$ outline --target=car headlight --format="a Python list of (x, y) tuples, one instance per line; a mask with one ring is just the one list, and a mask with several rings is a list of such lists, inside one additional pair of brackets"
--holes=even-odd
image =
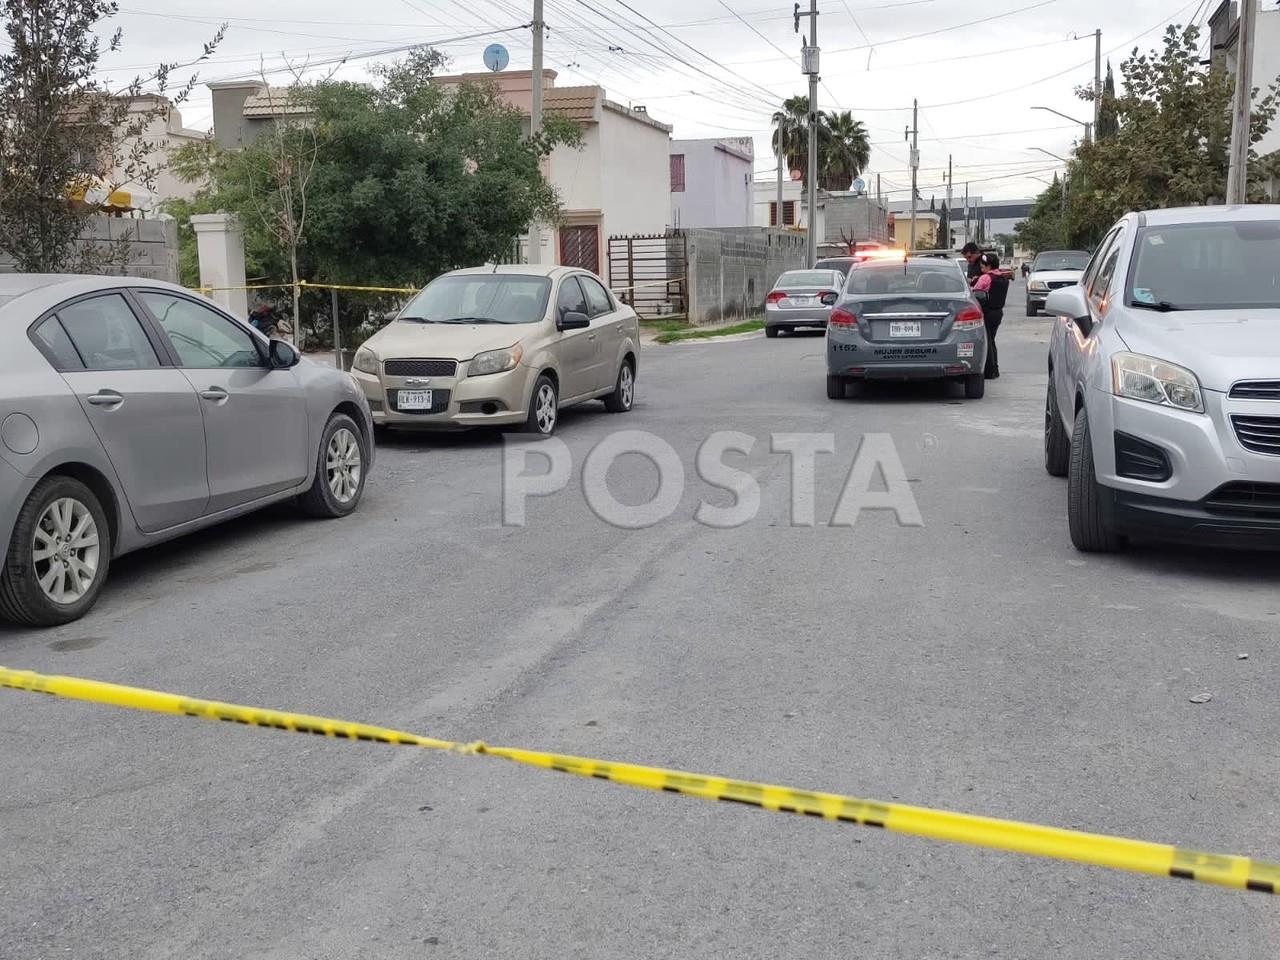
[(378, 360), (373, 351), (366, 347), (362, 347), (356, 351), (352, 366), (356, 370), (368, 374), (376, 376), (379, 372), (378, 365)]
[(1041, 280), (1031, 280), (1029, 284), (1029, 289), (1037, 291), (1047, 291), (1048, 287), (1046, 282)]
[(512, 369), (520, 362), (523, 354), (522, 347), (518, 344), (513, 347), (489, 351), (478, 354), (471, 360), (468, 369), (468, 376), (477, 376), (494, 374)]
[(1113, 392), (1118, 396), (1200, 413), (1204, 412), (1203, 398), (1198, 380), (1193, 372), (1183, 367), (1152, 357), (1122, 351), (1112, 356)]

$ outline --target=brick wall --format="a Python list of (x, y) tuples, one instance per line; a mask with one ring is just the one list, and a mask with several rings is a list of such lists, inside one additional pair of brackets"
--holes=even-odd
[(695, 324), (706, 324), (758, 315), (763, 311), (764, 298), (780, 274), (788, 270), (803, 268), (806, 264), (806, 238), (804, 234), (762, 227), (686, 229), (688, 262), (689, 320)]
[[(114, 267), (106, 272), (166, 281), (177, 283), (179, 278), (178, 259), (178, 236), (176, 220), (143, 220), (100, 216), (89, 219), (79, 243), (106, 248), (113, 242), (128, 238), (128, 264), (122, 269)], [(16, 272), (13, 260), (5, 254), (0, 253), (0, 272)]]

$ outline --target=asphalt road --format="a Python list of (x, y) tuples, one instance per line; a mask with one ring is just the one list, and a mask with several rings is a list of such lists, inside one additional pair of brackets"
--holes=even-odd
[[(645, 351), (633, 413), (610, 417), (596, 405), (563, 415), (560, 435), (574, 456), (574, 477), (563, 492), (529, 501), (526, 527), (501, 525), (500, 438), (481, 435), (397, 438), (383, 449), (360, 513), (342, 522), (309, 522), (282, 508), (118, 562), (99, 607), (81, 623), (44, 633), (0, 628), (0, 663), (385, 724), (437, 736), (536, 747), (936, 806), (1278, 859), (1280, 558), (1144, 546), (1118, 557), (1084, 557), (1071, 548), (1065, 526), (1065, 484), (1043, 473), (1040, 448), (1047, 320), (1018, 318), (1013, 309), (1001, 333), (1003, 375), (979, 402), (927, 387), (886, 388), (863, 400), (827, 401), (821, 337), (659, 346)], [(1280, 915), (1267, 897), (951, 845), (587, 781), (486, 760), (154, 716), (0, 690), (0, 956), (7, 958), (835, 957), (1274, 958), (1280, 950)], [(588, 450), (621, 427), (649, 430), (673, 446), (686, 465), (686, 494), (670, 518), (643, 530), (616, 529), (597, 518), (581, 496), (579, 473)], [(863, 433), (891, 433), (925, 524), (901, 528), (889, 512), (865, 513), (852, 529), (828, 524)], [(756, 437), (751, 454), (734, 459), (761, 483), (762, 505), (755, 520), (727, 531), (694, 522), (698, 501), (731, 502), (693, 467), (699, 443), (720, 429)], [(791, 525), (789, 460), (768, 450), (773, 433), (833, 433), (836, 453), (818, 457), (815, 527)], [(608, 475), (620, 500), (638, 503), (657, 487), (652, 466), (629, 454)]]

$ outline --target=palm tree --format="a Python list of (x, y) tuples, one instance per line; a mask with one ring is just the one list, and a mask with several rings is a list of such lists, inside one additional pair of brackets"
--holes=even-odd
[(772, 143), (775, 157), (779, 151), (779, 143), (789, 171), (797, 169), (807, 176), (809, 100), (806, 95), (796, 95), (785, 100), (780, 111), (775, 112), (772, 119), (775, 127)]
[(826, 190), (849, 190), (853, 180), (857, 178), (868, 165), (870, 160), (870, 146), (865, 125), (853, 117), (851, 111), (846, 110), (838, 113), (823, 113), (820, 133), (823, 149), (820, 159), (820, 169), (819, 184)]

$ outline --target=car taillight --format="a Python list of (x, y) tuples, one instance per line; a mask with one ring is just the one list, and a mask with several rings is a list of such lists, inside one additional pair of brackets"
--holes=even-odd
[(854, 314), (837, 307), (831, 311), (828, 321), (830, 325), (855, 326), (858, 320)]
[(766, 298), (766, 303), (776, 303), (786, 298), (787, 294), (785, 292), (776, 290), (769, 293)]
[(975, 330), (982, 327), (984, 322), (982, 312), (979, 307), (970, 305), (964, 308), (956, 318), (952, 329), (969, 330)]
[(819, 295), (820, 302), (825, 305), (832, 305), (838, 300), (839, 296), (835, 291), (822, 291)]

